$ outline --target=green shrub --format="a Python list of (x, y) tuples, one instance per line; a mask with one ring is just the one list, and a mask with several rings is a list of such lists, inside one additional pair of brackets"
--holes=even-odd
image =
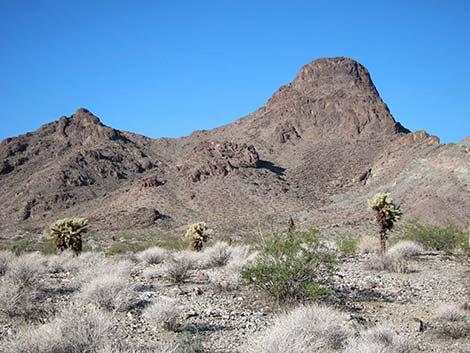
[(265, 292), (281, 301), (302, 301), (313, 297), (329, 295), (332, 291), (327, 287), (318, 284), (318, 277), (321, 272), (331, 270), (336, 258), (321, 245), (316, 229), (306, 232), (297, 232), (272, 236), (263, 242), (259, 248), (259, 252), (256, 262), (243, 266), (242, 275), (245, 283)]
[(469, 241), (469, 234), (456, 225), (450, 224), (446, 226), (440, 226), (428, 224), (422, 224), (416, 221), (410, 221), (405, 225), (404, 234), (396, 238), (399, 240), (405, 239), (414, 241), (422, 245), (425, 249), (430, 250), (444, 251), (445, 252), (451, 253), (457, 250), (461, 250), (470, 254)]
[(359, 245), (359, 241), (358, 239), (348, 238), (341, 238), (336, 240), (336, 244), (337, 248), (341, 254), (346, 255), (353, 256), (357, 254)]

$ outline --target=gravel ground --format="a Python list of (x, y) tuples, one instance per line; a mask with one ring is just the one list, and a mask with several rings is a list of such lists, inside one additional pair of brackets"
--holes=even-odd
[[(136, 291), (140, 304), (126, 313), (116, 313), (116, 340), (147, 341), (152, 339), (167, 341), (178, 340), (185, 336), (201, 343), (204, 353), (243, 353), (243, 345), (272, 324), (278, 314), (290, 308), (279, 305), (248, 288), (242, 287), (236, 290), (220, 290), (211, 285), (209, 278), (220, 269), (193, 270), (190, 280), (180, 285), (172, 285), (162, 277), (156, 276), (150, 279), (143, 272), (152, 266), (157, 270), (161, 265), (147, 265), (136, 263), (133, 273)], [(409, 273), (378, 272), (367, 269), (367, 263), (370, 259), (370, 255), (343, 258), (329, 281), (336, 292), (329, 304), (348, 312), (359, 325), (369, 326), (378, 323), (390, 324), (399, 334), (408, 336), (416, 345), (416, 352), (445, 352), (470, 353), (470, 337), (455, 339), (437, 335), (433, 326), (433, 318), (441, 304), (457, 304), (470, 303), (470, 265), (456, 258), (431, 253), (409, 260)], [(167, 331), (150, 323), (141, 316), (144, 307), (162, 295), (177, 299), (184, 307), (176, 332)], [(75, 294), (66, 290), (72, 278), (71, 273), (54, 273), (46, 275), (51, 294), (45, 305), (69, 301)], [(0, 324), (0, 340), (13, 334), (24, 322), (18, 319), (4, 320)]]

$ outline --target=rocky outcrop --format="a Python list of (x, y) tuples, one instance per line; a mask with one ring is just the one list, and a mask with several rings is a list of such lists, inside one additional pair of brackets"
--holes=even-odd
[(205, 179), (216, 176), (225, 176), (235, 170), (242, 168), (255, 168), (259, 160), (259, 156), (254, 146), (245, 144), (239, 144), (228, 142), (203, 141), (194, 147), (192, 153), (188, 156), (178, 165), (177, 169), (189, 180), (193, 182), (198, 182)]

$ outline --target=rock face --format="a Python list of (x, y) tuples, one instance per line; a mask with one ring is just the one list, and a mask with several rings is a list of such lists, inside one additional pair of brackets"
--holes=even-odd
[(258, 154), (253, 145), (239, 144), (228, 142), (203, 141), (194, 147), (192, 153), (184, 158), (180, 165), (177, 167), (186, 178), (194, 182), (200, 181), (215, 176), (225, 176), (231, 172), (240, 168), (256, 168), (259, 158)]
[(205, 220), (222, 230), (238, 233), (247, 233), (255, 229), (286, 225), (291, 215), (299, 225), (329, 227), (332, 223), (345, 228), (369, 227), (365, 204), (367, 198), (377, 191), (391, 191), (401, 203), (406, 215), (443, 223), (451, 221), (466, 225), (470, 215), (470, 201), (467, 196), (470, 189), (470, 142), (466, 140), (458, 144), (440, 145), (438, 139), (423, 132), (412, 133), (394, 120), (388, 108), (379, 95), (366, 68), (353, 60), (343, 57), (319, 59), (304, 66), (292, 82), (283, 86), (257, 111), (230, 124), (208, 131), (199, 131), (181, 139), (153, 139), (107, 127), (87, 109), (80, 109), (70, 117), (63, 117), (31, 133), (4, 140), (0, 145), (0, 231), (5, 232), (26, 221), (40, 228), (55, 218), (66, 216), (86, 216), (99, 229), (118, 229), (160, 227), (167, 229), (182, 227), (191, 222)]

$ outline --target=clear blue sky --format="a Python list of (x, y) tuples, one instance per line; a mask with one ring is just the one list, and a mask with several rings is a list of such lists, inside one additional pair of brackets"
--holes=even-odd
[(319, 57), (346, 56), (356, 59), (368, 68), (379, 91), (397, 120), (412, 130), (424, 129), (441, 137), (443, 142), (457, 141), (470, 134), (469, 104), (470, 100), (470, 1), (376, 1), (283, 1), (229, 0), (199, 1), (39, 0), (0, 0), (0, 139), (34, 130), (43, 124), (73, 113), (79, 106), (91, 109), (106, 125), (155, 137), (185, 135), (196, 129), (207, 129), (228, 123), (255, 110), (263, 104), (279, 86), (292, 80), (301, 66)]

